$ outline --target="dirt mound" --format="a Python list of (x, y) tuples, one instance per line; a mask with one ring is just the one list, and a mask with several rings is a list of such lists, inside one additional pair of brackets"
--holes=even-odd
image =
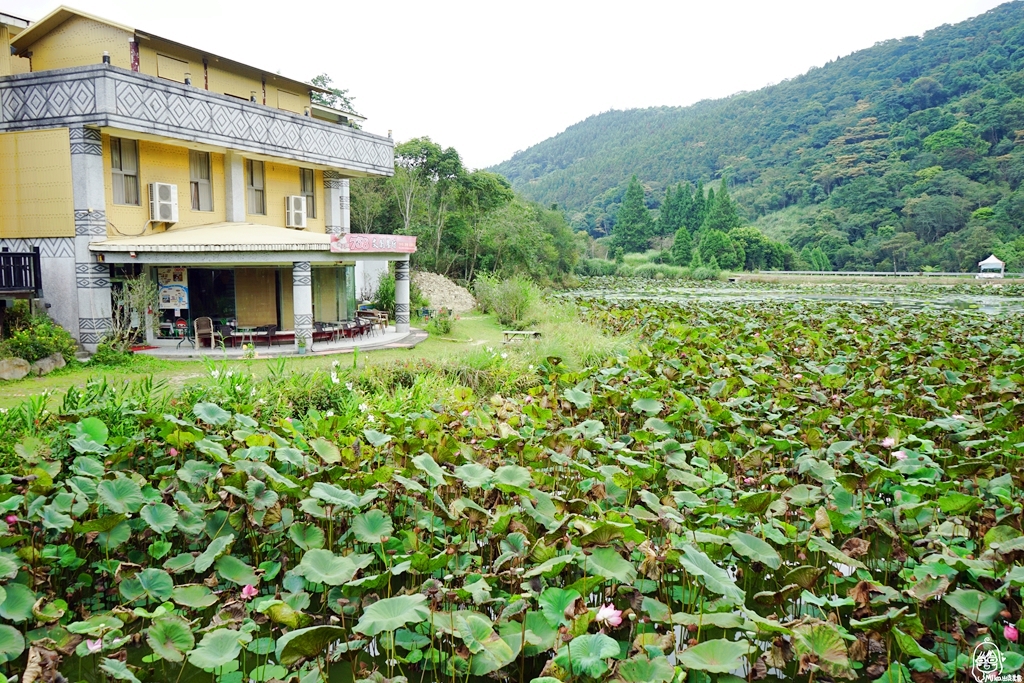
[(426, 272), (415, 272), (412, 279), (421, 292), (430, 303), (432, 308), (446, 308), (456, 313), (461, 313), (471, 310), (476, 306), (476, 302), (471, 293), (448, 278), (442, 275)]

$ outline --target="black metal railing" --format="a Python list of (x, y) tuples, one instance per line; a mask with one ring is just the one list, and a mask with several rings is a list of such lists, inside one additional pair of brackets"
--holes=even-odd
[(34, 247), (32, 252), (11, 252), (6, 248), (0, 249), (0, 293), (31, 293), (36, 297), (42, 297), (42, 288), (40, 255), (38, 247)]

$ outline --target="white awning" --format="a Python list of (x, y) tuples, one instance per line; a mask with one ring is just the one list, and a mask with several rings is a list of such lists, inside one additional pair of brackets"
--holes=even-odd
[(982, 261), (978, 262), (978, 266), (982, 268), (1000, 268), (1004, 266), (1004, 262), (999, 259), (994, 255), (990, 255), (989, 257)]

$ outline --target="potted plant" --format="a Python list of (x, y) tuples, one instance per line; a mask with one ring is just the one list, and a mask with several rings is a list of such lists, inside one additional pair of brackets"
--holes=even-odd
[(297, 340), (298, 355), (305, 355), (307, 348), (307, 341), (305, 337), (299, 337)]

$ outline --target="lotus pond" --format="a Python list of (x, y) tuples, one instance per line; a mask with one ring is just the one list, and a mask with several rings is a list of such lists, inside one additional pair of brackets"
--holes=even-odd
[(1003, 675), (1021, 670), (1022, 527), (1024, 324), (1019, 316), (829, 301), (764, 299), (755, 306), (726, 299), (621, 301), (592, 296), (572, 298), (581, 320), (627, 342), (623, 351), (595, 359), (535, 358), (528, 343), (485, 352), (490, 360), (469, 372), (412, 363), (369, 378), (337, 368), (261, 381), (212, 365), (208, 378), (167, 399), (145, 381), (124, 389), (96, 382), (47, 410), (40, 400), (0, 415), (6, 461), (0, 480), (0, 624), (0, 663), (22, 681), (373, 681), (644, 682), (795, 680), (916, 681), (970, 680), (975, 651), (997, 653)]

